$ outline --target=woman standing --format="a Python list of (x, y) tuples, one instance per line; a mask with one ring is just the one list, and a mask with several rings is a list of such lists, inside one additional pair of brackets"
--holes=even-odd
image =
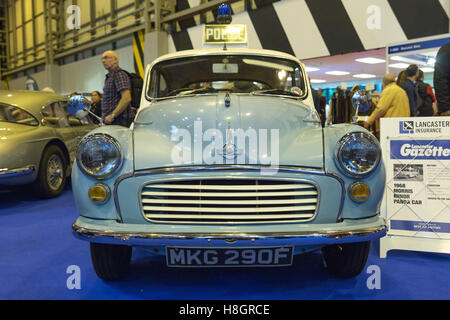
[[(98, 91), (93, 91), (92, 94), (92, 102), (90, 111), (96, 115), (100, 118), (102, 117), (101, 110), (101, 100), (102, 96), (100, 92)], [(94, 124), (99, 124), (99, 120), (94, 117), (91, 115), (90, 117)]]

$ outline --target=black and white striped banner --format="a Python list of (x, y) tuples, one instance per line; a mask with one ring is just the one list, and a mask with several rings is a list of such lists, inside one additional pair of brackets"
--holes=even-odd
[[(249, 48), (254, 49), (271, 49), (289, 53), (303, 59), (347, 53), (385, 47), (390, 44), (417, 38), (449, 33), (449, 22), (450, 0), (281, 0), (262, 6), (255, 10), (246, 11), (233, 15), (233, 24), (247, 24)], [(169, 52), (191, 49), (202, 49), (202, 25), (196, 25), (195, 20), (191, 18), (184, 21), (180, 24), (183, 31), (172, 34), (169, 38)], [(199, 0), (178, 0), (179, 10), (198, 5)]]

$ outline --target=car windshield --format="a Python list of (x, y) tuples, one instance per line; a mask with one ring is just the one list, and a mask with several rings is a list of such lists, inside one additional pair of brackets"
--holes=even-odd
[(161, 98), (186, 95), (215, 93), (221, 91), (226, 91), (236, 93), (284, 95), (297, 98), (302, 97), (306, 94), (302, 70), (296, 61), (271, 57), (240, 55), (209, 55), (175, 59), (161, 62), (152, 67), (151, 78), (147, 90), (147, 95), (152, 98)]
[(0, 104), (0, 122), (7, 122), (20, 124), (36, 126), (38, 125), (38, 121), (32, 115), (20, 108), (13, 106), (4, 104)]

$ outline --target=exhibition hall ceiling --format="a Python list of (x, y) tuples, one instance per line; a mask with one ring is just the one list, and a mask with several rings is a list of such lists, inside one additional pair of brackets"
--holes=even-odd
[[(359, 75), (363, 75), (360, 77), (381, 78), (384, 74), (386, 70), (386, 48), (381, 49), (372, 50), (361, 52), (351, 53), (318, 58), (308, 59), (302, 61), (307, 68), (308, 73), (313, 83), (317, 83), (362, 80), (365, 78), (358, 78)], [(365, 58), (374, 58), (373, 62), (369, 60), (370, 63), (358, 62), (357, 59), (360, 60)]]
[[(382, 78), (386, 71), (386, 48), (378, 49), (319, 58), (307, 59), (302, 61), (305, 65), (313, 84), (341, 82), (376, 79)], [(418, 64), (421, 69), (426, 73), (430, 73), (434, 71), (432, 58), (436, 55), (436, 51), (431, 51), (412, 56), (396, 57), (391, 57), (389, 61), (389, 72), (396, 75), (410, 64)]]

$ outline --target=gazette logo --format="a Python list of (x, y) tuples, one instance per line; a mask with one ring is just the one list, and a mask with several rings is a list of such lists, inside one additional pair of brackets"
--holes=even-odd
[(414, 132), (414, 121), (400, 121), (399, 124), (399, 130), (400, 134), (413, 134)]
[(443, 160), (450, 160), (450, 140), (391, 140), (390, 144), (391, 154), (391, 159), (404, 159), (427, 160), (432, 160), (436, 159)]

